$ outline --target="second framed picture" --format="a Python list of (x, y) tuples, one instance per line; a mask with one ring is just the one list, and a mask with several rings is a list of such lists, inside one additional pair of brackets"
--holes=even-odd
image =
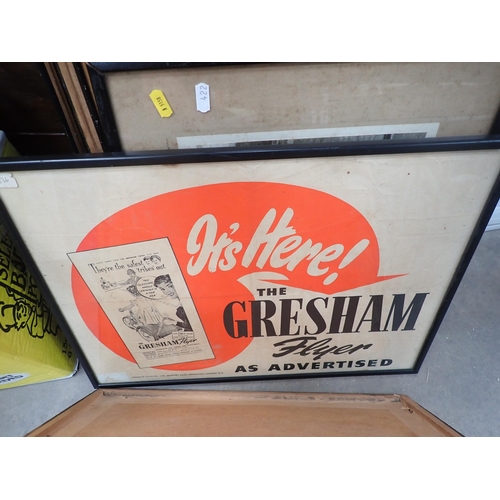
[(88, 73), (102, 131), (104, 151), (138, 151), (224, 147), (243, 148), (251, 146), (290, 144), (298, 145), (371, 140), (400, 140), (496, 134), (500, 132), (500, 63), (269, 63), (265, 64), (177, 63), (88, 63), (83, 67)]

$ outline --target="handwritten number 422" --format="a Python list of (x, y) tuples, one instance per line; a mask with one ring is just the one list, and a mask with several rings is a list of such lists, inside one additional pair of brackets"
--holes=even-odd
[(208, 97), (208, 87), (203, 85), (199, 87), (199, 98), (202, 100), (206, 100)]

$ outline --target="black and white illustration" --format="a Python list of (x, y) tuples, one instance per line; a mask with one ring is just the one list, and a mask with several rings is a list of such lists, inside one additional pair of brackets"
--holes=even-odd
[(162, 239), (72, 253), (68, 256), (141, 369), (214, 358), (213, 353), (168, 239)]

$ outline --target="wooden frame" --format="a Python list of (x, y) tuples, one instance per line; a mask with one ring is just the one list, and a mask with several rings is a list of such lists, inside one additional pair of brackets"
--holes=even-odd
[[(236, 145), (240, 147), (292, 143), (313, 143), (352, 140), (399, 139), (483, 135), (500, 133), (500, 63), (311, 63), (261, 64), (179, 63), (87, 63), (84, 67), (88, 74), (102, 128), (102, 140), (105, 151), (139, 151)], [(211, 107), (209, 112), (197, 112), (195, 86), (201, 82), (210, 87)], [(150, 94), (153, 90), (161, 91), (173, 110), (169, 117), (162, 117), (151, 101)]]
[(99, 390), (30, 433), (27, 437), (132, 437), (136, 436), (207, 437), (266, 437), (324, 437), (329, 436), (342, 437), (412, 437), (416, 436), (439, 437), (460, 437), (458, 433), (406, 396), (394, 395), (378, 395), (302, 393), (254, 393), (248, 392), (123, 390)]
[(78, 153), (103, 153), (103, 147), (101, 141), (102, 133), (99, 120), (91, 91), (88, 85), (84, 68), (78, 63), (43, 63), (48, 74), (55, 93), (67, 121), (71, 128), (71, 132), (75, 140)]
[(8, 230), (30, 264), (95, 386), (131, 386), (191, 382), (315, 376), (415, 373), (420, 366), (499, 198), (500, 139), (469, 139), (379, 142), (332, 145), (177, 151), (129, 155), (96, 155), (63, 159), (2, 160), (1, 215)]

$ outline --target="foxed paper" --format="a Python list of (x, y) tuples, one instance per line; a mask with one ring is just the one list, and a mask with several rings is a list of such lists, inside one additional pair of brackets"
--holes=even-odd
[(146, 368), (215, 358), (168, 238), (154, 240), (67, 254), (70, 259), (132, 355), (140, 368)]
[[(465, 253), (500, 171), (499, 150), (218, 162), (175, 165), (144, 165), (14, 172), (20, 188), (0, 190), (1, 196), (30, 251), (99, 384), (130, 384), (302, 376), (357, 375), (417, 370), (434, 335), (436, 322), (447, 308), (449, 284), (459, 276)], [(157, 277), (168, 276), (198, 342), (166, 350), (180, 340), (161, 325), (182, 322), (174, 306), (171, 315), (139, 307), (138, 295), (148, 306), (160, 304), (164, 296)], [(137, 327), (155, 324), (158, 341), (148, 329)]]

